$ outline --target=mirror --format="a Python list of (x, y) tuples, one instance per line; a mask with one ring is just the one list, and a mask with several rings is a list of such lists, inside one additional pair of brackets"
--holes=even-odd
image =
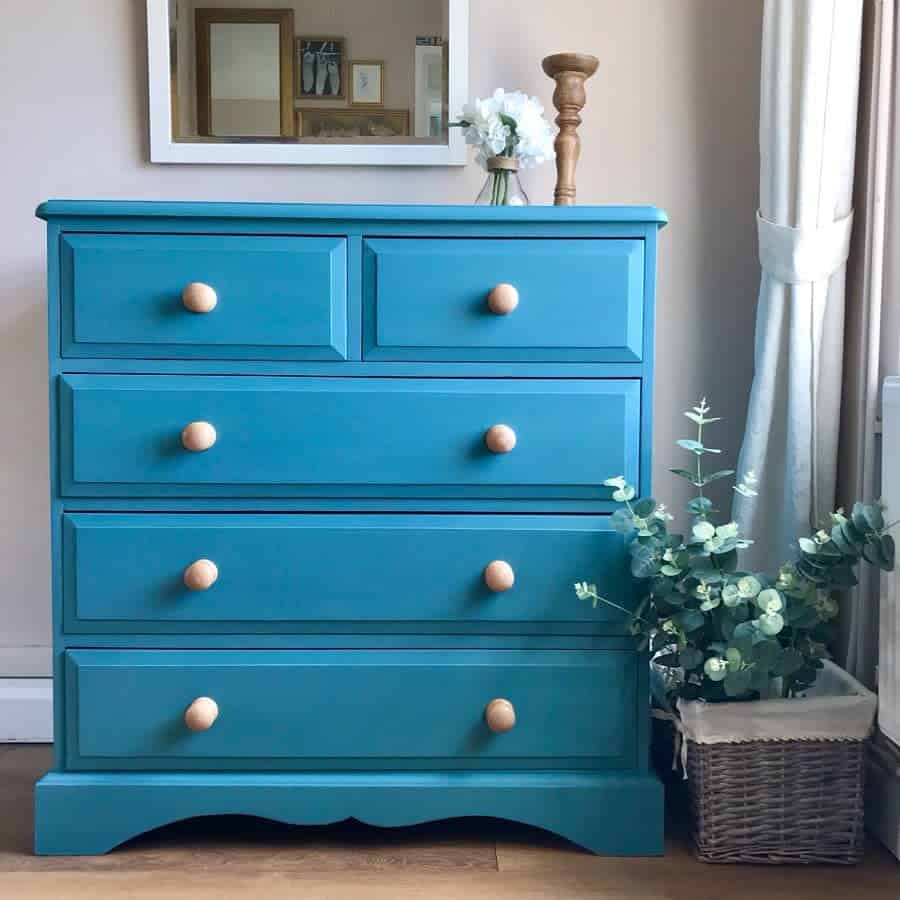
[(319, 3), (270, 0), (147, 0), (151, 107), (151, 160), (161, 162), (325, 163), (446, 165), (465, 163), (465, 145), (458, 130), (448, 128), (451, 110), (461, 108), (467, 93), (468, 0), (323, 0)]

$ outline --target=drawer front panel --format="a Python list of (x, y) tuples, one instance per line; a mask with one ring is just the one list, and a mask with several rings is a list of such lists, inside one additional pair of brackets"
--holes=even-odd
[[(66, 653), (68, 764), (73, 769), (144, 768), (156, 769), (339, 768), (625, 767), (635, 765), (637, 655), (627, 651), (153, 651), (75, 650)], [(184, 712), (195, 698), (211, 697), (218, 705), (218, 717), (208, 731), (192, 732), (184, 725)], [(507, 698), (516, 710), (516, 725), (511, 731), (496, 735), (485, 725), (484, 708), (494, 698)]]
[[(365, 358), (390, 360), (503, 361), (517, 360), (634, 362), (642, 359), (644, 249), (643, 240), (591, 239), (383, 239), (369, 239), (365, 246)], [(494, 314), (486, 301), (492, 288), (501, 283), (512, 284), (518, 291), (519, 304), (508, 314)]]
[[(596, 609), (575, 599), (571, 584), (582, 579), (596, 580), (604, 592), (624, 604), (631, 597), (623, 539), (604, 517), (585, 516), (158, 514), (82, 514), (64, 515), (65, 602), (67, 627), (84, 632), (92, 630), (138, 631), (152, 624), (170, 631), (208, 633), (235, 623), (279, 623), (289, 631), (306, 624), (375, 626), (381, 623), (454, 623), (489, 631), (492, 623), (515, 623), (533, 632), (551, 623), (621, 622), (622, 614), (604, 605)], [(216, 578), (211, 587), (191, 590), (184, 584), (184, 572), (194, 561), (207, 559), (216, 565)], [(484, 569), (497, 559), (512, 567), (514, 584), (497, 593), (487, 586)]]
[[(609, 500), (610, 490), (597, 487), (612, 474), (621, 474), (638, 484), (640, 385), (639, 380), (547, 380), (361, 379), (100, 375), (61, 376), (61, 480), (65, 496), (264, 496), (511, 498)], [(182, 429), (198, 420), (215, 426), (216, 444), (203, 452), (191, 452), (182, 446)], [(518, 440), (512, 452), (492, 453), (484, 441), (489, 428), (500, 423), (511, 426)]]
[[(347, 306), (346, 239), (339, 237), (309, 237), (71, 234), (62, 237), (62, 355), (71, 357), (222, 358), (316, 360), (340, 360), (347, 356)], [(218, 304), (208, 313), (189, 312), (182, 302), (182, 290), (195, 281), (215, 289)]]

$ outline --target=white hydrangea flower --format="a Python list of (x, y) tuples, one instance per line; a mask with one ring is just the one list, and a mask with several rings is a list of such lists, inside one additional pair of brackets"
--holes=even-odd
[(737, 537), (739, 533), (739, 525), (733, 521), (723, 525), (716, 527), (716, 535), (724, 540), (732, 539)]
[(621, 489), (626, 486), (626, 479), (622, 476), (617, 476), (612, 478), (607, 479), (603, 482), (603, 486)]
[(761, 583), (753, 576), (744, 576), (738, 580), (737, 585), (740, 596), (745, 599), (752, 599), (756, 597), (762, 589)]
[(693, 526), (692, 531), (694, 538), (698, 541), (707, 541), (714, 537), (715, 533), (715, 527), (709, 522), (704, 520), (699, 522)]
[(722, 590), (722, 600), (725, 606), (729, 608), (733, 608), (739, 605), (742, 599), (737, 584), (726, 584)]
[[(494, 156), (504, 155), (516, 158), (523, 169), (531, 168), (555, 157), (553, 128), (545, 116), (543, 107), (536, 97), (530, 97), (522, 92), (508, 92), (498, 88), (490, 98), (478, 98), (463, 107), (461, 118), (466, 143), (477, 149), (476, 161), (486, 169), (488, 159)], [(515, 131), (503, 121), (504, 117), (515, 121)]]
[(625, 486), (614, 491), (612, 497), (617, 502), (625, 502), (629, 501), (635, 497), (635, 489), (630, 485), (625, 485)]

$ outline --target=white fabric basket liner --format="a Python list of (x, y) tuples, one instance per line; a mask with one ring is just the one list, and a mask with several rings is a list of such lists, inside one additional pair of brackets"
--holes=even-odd
[(872, 732), (877, 706), (877, 697), (845, 671), (828, 660), (812, 688), (802, 698), (726, 703), (709, 703), (701, 701), (678, 701), (678, 710), (681, 720), (681, 729), (684, 739), (704, 744), (796, 740), (864, 740)]

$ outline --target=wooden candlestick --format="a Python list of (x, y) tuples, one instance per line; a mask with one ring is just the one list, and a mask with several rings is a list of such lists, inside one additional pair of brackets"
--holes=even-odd
[(600, 61), (592, 55), (575, 53), (561, 53), (546, 57), (542, 62), (544, 72), (557, 82), (552, 101), (559, 114), (555, 120), (560, 130), (555, 142), (557, 171), (557, 181), (554, 197), (554, 205), (574, 205), (576, 196), (575, 173), (580, 153), (580, 138), (577, 130), (582, 122), (580, 115), (586, 101), (584, 82), (594, 74)]

